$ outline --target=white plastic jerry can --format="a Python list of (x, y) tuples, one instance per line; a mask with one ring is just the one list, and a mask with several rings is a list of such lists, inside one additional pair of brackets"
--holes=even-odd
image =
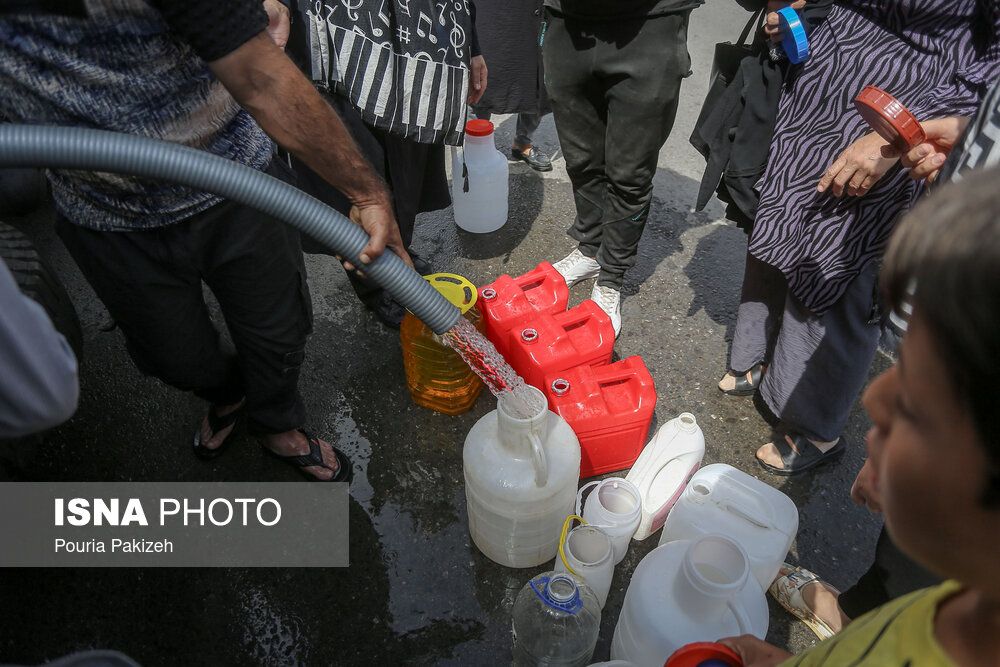
[(765, 483), (729, 465), (718, 463), (703, 467), (693, 476), (668, 516), (659, 542), (660, 546), (675, 540), (687, 540), (711, 533), (725, 534), (741, 545), (748, 554), (751, 573), (766, 592), (785, 559), (797, 532), (798, 524), (798, 509), (789, 497)]
[(767, 603), (763, 592), (750, 575), (747, 556), (742, 547), (726, 536), (711, 533), (693, 540), (675, 541), (655, 548), (642, 559), (634, 571), (626, 593), (611, 645), (611, 660), (626, 660), (640, 667), (661, 667), (669, 656), (682, 646), (697, 641), (715, 641), (719, 638), (747, 634), (763, 639), (766, 635), (769, 621)]
[(476, 233), (492, 232), (504, 225), (508, 217), (508, 166), (506, 157), (495, 148), (493, 125), (489, 120), (475, 119), (467, 122), (463, 149), (452, 148), (452, 191), (453, 207), (456, 224), (464, 230)]
[(634, 540), (643, 540), (662, 526), (671, 508), (680, 496), (687, 482), (699, 467), (704, 456), (705, 448), (704, 435), (694, 416), (689, 413), (682, 413), (659, 428), (651, 441), (646, 445), (625, 478), (639, 489), (642, 505), (641, 519), (633, 536)]
[(481, 418), (468, 433), (464, 447), (463, 460), (469, 528), (473, 541), (482, 553), (497, 563), (510, 567), (533, 567), (552, 560), (556, 556), (562, 526), (566, 517), (573, 513), (581, 458), (578, 439), (565, 420), (548, 410), (544, 396), (536, 387), (526, 386), (527, 391), (537, 394), (529, 404), (539, 406), (537, 412), (527, 418), (516, 417), (507, 397), (500, 398), (496, 409)]

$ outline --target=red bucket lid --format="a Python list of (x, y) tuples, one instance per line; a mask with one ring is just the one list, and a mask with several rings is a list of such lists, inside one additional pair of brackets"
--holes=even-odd
[(890, 94), (874, 86), (867, 86), (857, 97), (854, 102), (858, 111), (876, 132), (898, 150), (905, 152), (925, 141), (926, 136), (919, 123), (910, 111)]
[(474, 119), (467, 122), (465, 132), (472, 136), (488, 136), (494, 132), (494, 126), (492, 122), (484, 119)]
[(726, 665), (730, 667), (742, 667), (743, 663), (739, 655), (724, 645), (713, 642), (695, 642), (681, 647), (668, 657), (663, 667), (697, 667), (703, 663)]

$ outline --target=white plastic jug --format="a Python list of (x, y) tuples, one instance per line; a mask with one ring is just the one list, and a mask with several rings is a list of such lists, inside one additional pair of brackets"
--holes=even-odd
[(464, 447), (463, 462), (470, 533), (475, 544), (486, 556), (498, 563), (510, 567), (533, 567), (556, 557), (560, 532), (565, 518), (573, 512), (580, 467), (581, 454), (578, 439), (565, 420), (549, 410), (543, 394), (535, 387), (527, 386), (527, 391), (535, 394), (527, 404), (541, 406), (534, 415), (525, 419), (514, 417), (507, 405), (509, 398), (501, 398), (496, 409), (481, 418), (468, 433)]
[(693, 414), (682, 413), (659, 428), (653, 438), (642, 451), (625, 478), (639, 489), (642, 500), (642, 515), (633, 539), (643, 540), (662, 526), (670, 509), (679, 497), (687, 481), (699, 467), (704, 456), (705, 448), (704, 436)]
[(485, 233), (497, 230), (508, 220), (508, 166), (506, 157), (496, 149), (494, 141), (493, 124), (488, 120), (476, 119), (467, 122), (463, 149), (452, 148), (452, 193), (454, 216), (457, 225), (468, 232)]
[[(601, 528), (588, 525), (580, 525), (567, 532), (562, 544), (562, 551), (556, 555), (554, 571), (574, 574), (591, 588), (598, 600), (600, 608), (604, 607), (610, 587), (615, 565), (613, 560), (614, 550), (611, 538)], [(569, 522), (574, 517), (566, 517)]]
[(798, 528), (798, 512), (794, 503), (789, 497), (765, 483), (731, 466), (724, 464), (711, 464), (699, 470), (691, 479), (666, 520), (659, 544), (663, 545), (674, 540), (686, 540), (710, 533), (723, 533), (739, 543), (749, 555), (751, 573), (766, 592), (785, 559)]
[(698, 641), (715, 641), (719, 638), (749, 633), (764, 640), (768, 626), (768, 610), (764, 593), (750, 576), (746, 554), (738, 544), (722, 535), (706, 535), (693, 540), (672, 542), (654, 549), (641, 560), (632, 576), (613, 637), (610, 656), (614, 660), (627, 660), (640, 667), (661, 667), (669, 656), (681, 646)]
[[(603, 528), (611, 538), (614, 548), (614, 557), (613, 564), (617, 565), (624, 557), (633, 534), (640, 523), (642, 512), (641, 495), (638, 489), (626, 479), (615, 477), (589, 483), (581, 487), (577, 495), (577, 513), (589, 524)], [(584, 504), (582, 497), (587, 488), (596, 485)]]

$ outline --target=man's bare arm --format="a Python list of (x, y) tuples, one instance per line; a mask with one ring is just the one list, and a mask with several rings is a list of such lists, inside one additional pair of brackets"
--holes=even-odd
[(234, 51), (209, 63), (210, 68), (232, 95), (276, 142), (297, 157), (346, 196), (356, 206), (351, 216), (371, 235), (371, 241), (362, 253), (362, 262), (366, 263), (377, 257), (386, 246), (409, 262), (392, 210), (391, 203), (385, 184), (361, 154), (339, 117), (292, 62), (274, 43), (266, 31), (262, 31)]

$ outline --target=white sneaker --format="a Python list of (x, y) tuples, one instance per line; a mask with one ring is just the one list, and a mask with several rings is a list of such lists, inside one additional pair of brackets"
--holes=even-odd
[(567, 256), (553, 265), (556, 270), (563, 276), (568, 287), (571, 287), (584, 280), (597, 277), (600, 271), (600, 266), (596, 259), (585, 257), (577, 247)]
[(613, 288), (600, 285), (595, 285), (592, 291), (590, 298), (605, 312), (609, 315), (616, 339), (619, 334), (622, 322), (621, 318), (620, 307), (621, 295), (619, 290)]

